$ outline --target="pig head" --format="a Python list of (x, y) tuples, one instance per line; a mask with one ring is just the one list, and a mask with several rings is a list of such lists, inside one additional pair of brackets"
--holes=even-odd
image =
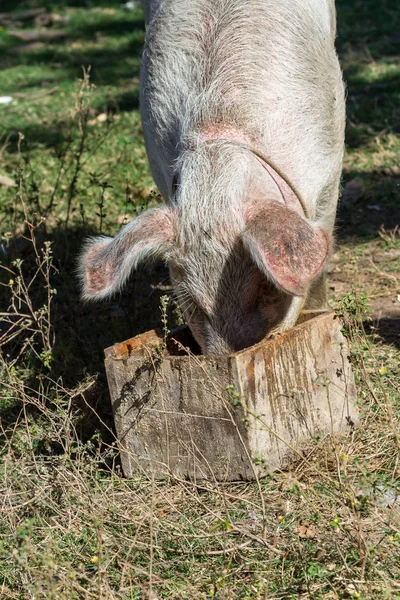
[[(114, 238), (90, 239), (81, 261), (84, 295), (86, 299), (103, 298), (117, 292), (140, 261), (158, 258), (168, 261), (175, 294), (195, 337), (205, 354), (218, 354), (236, 351), (258, 342), (270, 332), (293, 324), (311, 283), (322, 271), (330, 250), (329, 234), (322, 225), (303, 216), (290, 203), (290, 198), (285, 202), (271, 176), (251, 153), (220, 141), (188, 151), (174, 204), (146, 211), (129, 224)], [(230, 180), (232, 173), (240, 171), (238, 184)], [(213, 172), (213, 184), (210, 191), (210, 172)], [(217, 218), (222, 208), (224, 219)], [(234, 202), (238, 194), (242, 202)]]
[(316, 282), (321, 281), (331, 246), (343, 155), (344, 97), (342, 78), (334, 47), (334, 3), (327, 0), (271, 0), (168, 0), (148, 4), (149, 19), (141, 74), (141, 109), (146, 146), (153, 177), (167, 204), (142, 213), (115, 237), (89, 239), (80, 259), (80, 272), (85, 300), (105, 298), (119, 291), (138, 262), (159, 259), (167, 261), (175, 294), (190, 327), (204, 354), (230, 353), (252, 345), (271, 333), (293, 327)]

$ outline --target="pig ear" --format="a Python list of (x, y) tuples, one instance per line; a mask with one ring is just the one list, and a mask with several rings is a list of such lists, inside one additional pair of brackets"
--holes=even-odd
[(306, 219), (293, 210), (278, 202), (270, 202), (254, 215), (250, 209), (247, 221), (247, 227), (243, 237), (244, 244), (261, 271), (279, 287), (283, 290), (295, 296), (304, 296), (307, 292), (308, 287), (315, 278), (323, 269), (330, 252), (330, 243), (328, 235), (321, 226)]
[(165, 257), (173, 242), (173, 211), (166, 207), (162, 207), (146, 211), (123, 228), (115, 238), (101, 237), (88, 239), (80, 257), (78, 270), (82, 287), (82, 295), (85, 300), (95, 300), (107, 297), (121, 289), (131, 272), (142, 261)]

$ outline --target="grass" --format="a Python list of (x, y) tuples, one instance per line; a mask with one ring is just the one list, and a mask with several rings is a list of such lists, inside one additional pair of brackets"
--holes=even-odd
[[(162, 323), (161, 297), (169, 290), (163, 266), (135, 274), (126, 293), (107, 304), (81, 306), (74, 272), (76, 257), (84, 237), (95, 232), (112, 234), (139, 210), (158, 201), (147, 164), (138, 112), (138, 70), (144, 31), (142, 11), (123, 11), (117, 1), (86, 6), (50, 3), (70, 18), (65, 38), (56, 44), (23, 48), (4, 28), (0, 33), (0, 95), (12, 95), (14, 102), (0, 106), (0, 174), (14, 178), (16, 187), (0, 187), (0, 473), (0, 598), (8, 599), (54, 598), (58, 600), (160, 598), (277, 599), (400, 598), (400, 426), (400, 322), (394, 313), (399, 294), (400, 238), (398, 230), (400, 198), (398, 159), (400, 140), (400, 13), (395, 0), (378, 3), (368, 0), (337, 1), (339, 25), (338, 47), (348, 86), (348, 125), (343, 197), (338, 218), (338, 249), (332, 260), (331, 303), (343, 318), (350, 341), (363, 423), (349, 439), (316, 441), (288, 472), (278, 472), (255, 484), (192, 483), (187, 481), (154, 482), (141, 476), (127, 481), (121, 477), (103, 361), (104, 348)], [(367, 320), (366, 306), (385, 311), (386, 319)], [(177, 319), (172, 306), (168, 307), (170, 325)], [(17, 4), (5, 2), (3, 10), (15, 10)], [(32, 2), (18, 2), (18, 9), (36, 5)]]

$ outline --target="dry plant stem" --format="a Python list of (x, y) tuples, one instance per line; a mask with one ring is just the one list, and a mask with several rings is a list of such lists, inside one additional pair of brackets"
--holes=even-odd
[(393, 282), (397, 284), (399, 282), (399, 278), (391, 274), (385, 272), (380, 269), (379, 268), (374, 262), (372, 258), (369, 258), (369, 263), (378, 274), (383, 278), (388, 279)]
[(62, 181), (63, 176), (65, 173), (66, 158), (67, 154), (71, 147), (71, 137), (69, 134), (67, 145), (59, 159), (59, 167), (57, 173), (56, 181), (48, 204), (43, 213), (47, 216), (50, 214), (53, 209), (54, 203), (57, 193)]
[(83, 68), (83, 76), (78, 95), (76, 111), (77, 111), (80, 134), (80, 138), (78, 148), (75, 155), (75, 166), (72, 178), (69, 185), (67, 199), (67, 212), (65, 222), (65, 227), (67, 227), (70, 220), (72, 203), (75, 195), (77, 182), (81, 172), (83, 156), (85, 152), (88, 130), (88, 110), (85, 104), (84, 95), (89, 86), (90, 76), (90, 68), (87, 70)]
[(149, 517), (149, 548), (150, 552), (149, 567), (149, 597), (152, 598), (153, 594), (153, 564), (154, 558), (153, 535), (153, 526), (154, 504), (154, 493), (155, 489), (154, 480), (153, 476), (151, 484), (151, 501)]
[[(8, 312), (0, 315), (9, 326), (8, 330), (0, 337), (0, 347), (8, 344), (20, 334), (29, 334), (14, 362), (15, 364), (28, 346), (35, 354), (39, 359), (41, 359), (32, 342), (36, 336), (41, 338), (44, 353), (51, 353), (53, 342), (53, 335), (51, 325), (51, 309), (53, 293), (50, 282), (51, 273), (54, 272), (50, 244), (45, 244), (45, 248), (41, 250), (37, 247), (36, 236), (36, 229), (41, 226), (41, 220), (36, 226), (29, 221), (26, 205), (23, 199), (22, 184), (21, 180), (19, 191), (20, 200), (25, 216), (24, 224), (28, 231), (28, 236), (21, 236), (30, 243), (35, 258), (36, 268), (27, 282), (22, 267), (22, 261), (15, 261), (15, 272), (4, 265), (0, 267), (16, 279), (11, 285), (11, 302)], [(34, 309), (31, 290), (34, 282), (38, 284), (39, 280), (47, 292), (47, 296), (44, 309)]]
[[(400, 436), (396, 425), (396, 421), (391, 403), (384, 388), (381, 385), (381, 390), (383, 394), (385, 403), (383, 404), (378, 397), (373, 388), (369, 377), (368, 376), (366, 367), (364, 359), (362, 359), (362, 367), (368, 389), (377, 404), (383, 412), (387, 411), (393, 435), (396, 440), (398, 446), (400, 449)], [(373, 357), (370, 345), (369, 348), (369, 352), (371, 357)]]
[(89, 163), (90, 159), (97, 155), (98, 151), (103, 145), (109, 135), (111, 131), (111, 120), (107, 125), (104, 133), (99, 136), (97, 143), (93, 144), (90, 148), (86, 147), (86, 149), (81, 161), (81, 170)]
[[(103, 524), (103, 520), (101, 518), (100, 523), (97, 527), (97, 541), (98, 553), (97, 560), (98, 558), (97, 566), (98, 590), (99, 598), (103, 598), (103, 589), (102, 576), (103, 570), (102, 565), (102, 561), (103, 551), (102, 553), (103, 539), (102, 528)], [(95, 518), (98, 519), (97, 515)]]
[[(270, 544), (262, 537), (256, 536), (248, 532), (245, 532), (234, 524), (230, 523), (233, 531), (245, 535), (254, 541), (260, 544), (265, 547), (269, 550), (276, 555), (280, 556), (284, 553)], [(198, 503), (202, 503), (201, 502), (198, 497), (189, 490), (190, 497)], [(209, 510), (209, 514), (213, 516), (217, 521), (220, 517), (214, 512), (216, 511)], [(183, 484), (184, 482), (179, 479), (175, 479)], [(264, 530), (263, 535), (264, 537)]]
[[(4, 152), (6, 151), (9, 145), (11, 137), (14, 134), (10, 133), (5, 137), (5, 140), (0, 148), (0, 161), (2, 160)], [(1, 136), (0, 139), (1, 141), (1, 138), (4, 136)]]

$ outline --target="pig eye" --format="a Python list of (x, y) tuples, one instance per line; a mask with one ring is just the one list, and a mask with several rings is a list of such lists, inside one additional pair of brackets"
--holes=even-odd
[(198, 309), (205, 317), (210, 323), (211, 320), (211, 305), (208, 305), (210, 304), (204, 302), (200, 302), (196, 299), (195, 301), (194, 299), (194, 303)]
[(200, 316), (209, 323), (211, 323), (210, 312), (204, 305), (199, 303), (198, 301), (192, 298), (191, 302), (187, 302), (187, 307), (186, 311), (188, 315), (196, 315)]
[(183, 286), (184, 276), (185, 275), (183, 267), (179, 265), (174, 264), (172, 265), (171, 263), (170, 268), (172, 277), (175, 279), (179, 286)]
[(192, 303), (192, 310), (194, 310), (198, 313), (199, 313), (208, 319), (205, 308), (197, 301), (193, 300)]

